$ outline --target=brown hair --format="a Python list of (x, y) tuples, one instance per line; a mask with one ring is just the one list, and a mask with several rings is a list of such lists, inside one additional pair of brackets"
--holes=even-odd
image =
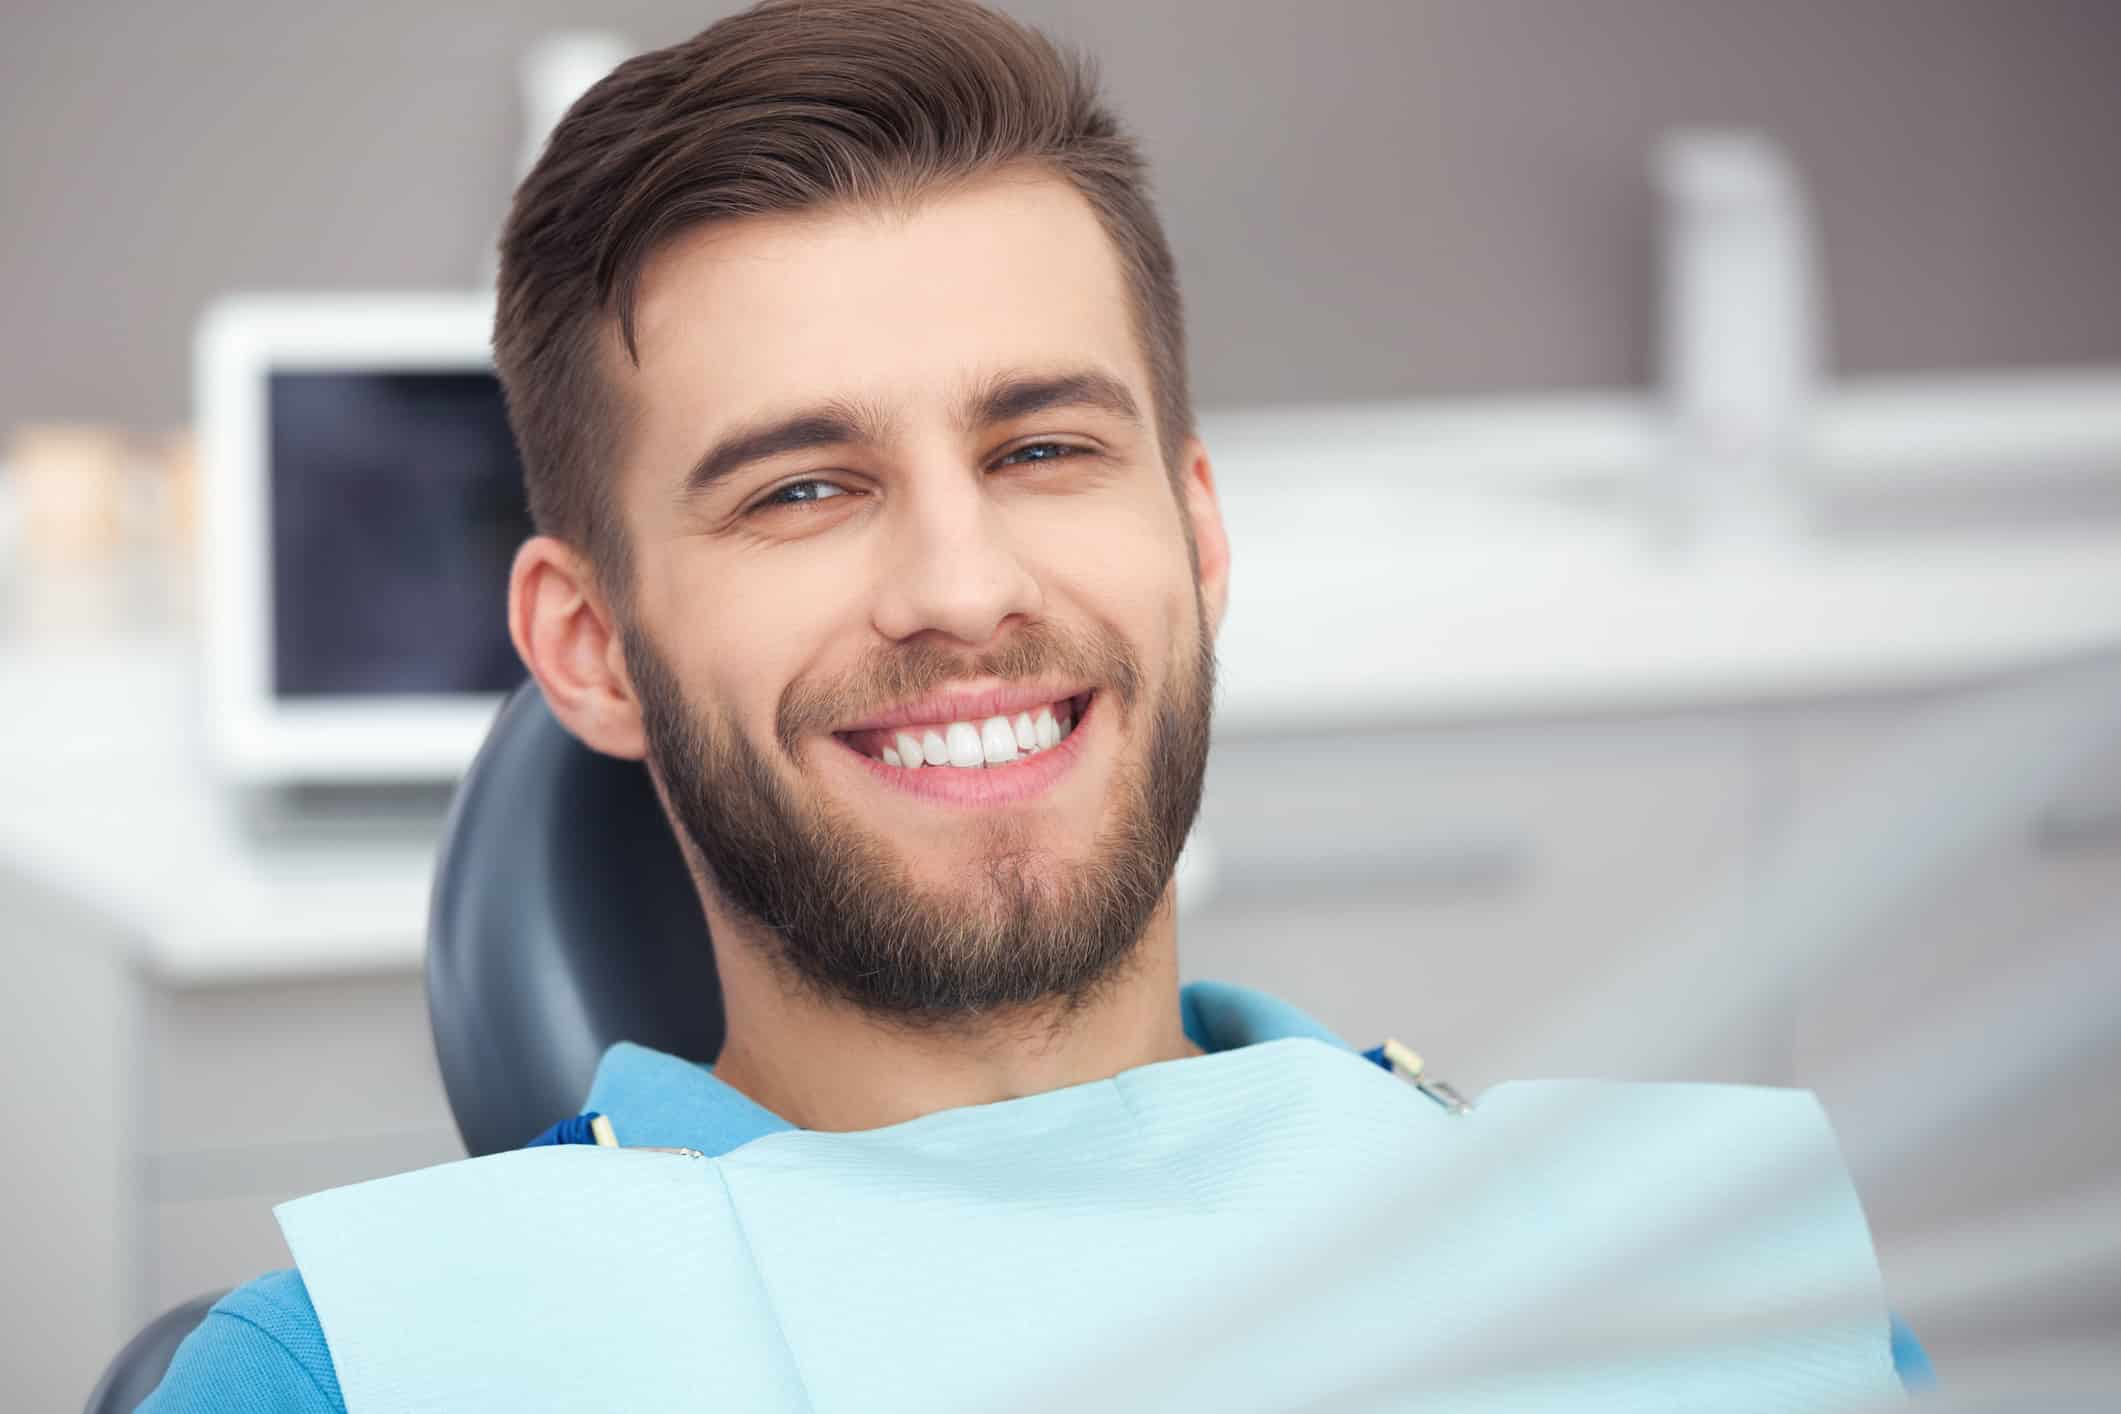
[(1029, 27), (968, 0), (768, 0), (679, 44), (628, 60), (587, 92), (566, 114), (518, 191), (502, 235), (494, 350), (537, 526), (586, 550), (606, 591), (624, 603), (631, 578), (629, 548), (617, 512), (610, 463), (623, 419), (599, 360), (613, 319), (628, 357), (638, 364), (632, 319), (638, 279), (648, 257), (677, 234), (706, 222), (848, 205), (910, 204), (935, 189), (1016, 164), (1045, 165), (1089, 201), (1122, 259), (1135, 327), (1154, 385), (1158, 438), (1170, 467), (1193, 429), (1176, 267), (1147, 192), (1142, 155), (1101, 99), (1090, 64)]

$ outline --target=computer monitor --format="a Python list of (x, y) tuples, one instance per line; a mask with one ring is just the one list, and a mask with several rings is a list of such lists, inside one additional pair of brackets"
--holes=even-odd
[(201, 320), (196, 349), (196, 392), (203, 479), (202, 603), (209, 735), (217, 766), (246, 784), (411, 783), (450, 779), (469, 762), (502, 696), (524, 676), (505, 630), (505, 590), (512, 553), (530, 531), (522, 475), (490, 357), (490, 295), (242, 296), (221, 301)]

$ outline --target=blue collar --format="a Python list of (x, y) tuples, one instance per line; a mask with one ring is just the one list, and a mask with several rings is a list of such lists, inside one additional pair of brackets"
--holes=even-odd
[[(600, 1062), (584, 1109), (608, 1115), (621, 1143), (631, 1146), (689, 1147), (718, 1156), (762, 1136), (794, 1127), (714, 1076), (712, 1067), (624, 1041), (607, 1050)], [(1203, 981), (1184, 986), (1180, 998), (1182, 1025), (1189, 1039), (1204, 1051), (1217, 1052), (1272, 1040), (1305, 1036), (1349, 1050), (1346, 1043), (1300, 1010), (1267, 994), (1233, 984)]]

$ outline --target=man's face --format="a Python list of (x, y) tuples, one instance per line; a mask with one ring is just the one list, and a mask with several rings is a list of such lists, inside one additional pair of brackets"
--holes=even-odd
[[(645, 273), (636, 315), (641, 365), (623, 375), (633, 421), (619, 494), (635, 567), (623, 648), (642, 708), (649, 763), (724, 904), (762, 924), (792, 975), (829, 995), (908, 1019), (936, 1019), (1090, 992), (1125, 962), (1159, 900), (1198, 803), (1212, 691), (1212, 621), (1222, 595), (1220, 533), (1203, 460), (1176, 496), (1156, 439), (1152, 393), (1116, 253), (1086, 202), (1058, 179), (1008, 176), (975, 184), (903, 211), (744, 220), (690, 234), (657, 255)], [(1196, 575), (1188, 534), (1206, 529), (1215, 548), (1206, 584)]]

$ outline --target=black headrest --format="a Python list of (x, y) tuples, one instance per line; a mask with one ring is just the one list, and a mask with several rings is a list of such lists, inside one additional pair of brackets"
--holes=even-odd
[(642, 766), (592, 753), (556, 722), (534, 682), (511, 694), (454, 797), (442, 842), (431, 906), (426, 969), (430, 1017), (443, 1079), (460, 1132), (473, 1155), (516, 1148), (548, 1126), (578, 1113), (603, 1049), (622, 1038), (703, 1062), (715, 1059), (724, 1035), (720, 989), (696, 891)]

